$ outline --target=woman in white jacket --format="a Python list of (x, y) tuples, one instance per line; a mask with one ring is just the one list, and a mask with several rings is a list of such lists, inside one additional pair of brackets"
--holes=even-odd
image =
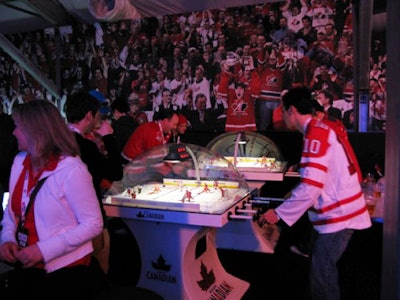
[[(26, 299), (46, 298), (61, 299), (90, 299), (95, 291), (103, 285), (101, 270), (93, 267), (92, 248), (92, 239), (101, 233), (103, 226), (102, 216), (90, 174), (79, 156), (79, 148), (72, 133), (68, 128), (57, 109), (51, 102), (44, 100), (35, 100), (30, 102), (16, 106), (12, 115), (16, 126), (14, 133), (17, 139), (20, 152), (16, 157), (13, 164), (10, 179), (10, 200), (6, 208), (2, 225), (0, 252), (0, 260), (16, 265), (11, 280), (10, 297), (27, 296)], [(36, 197), (32, 197), (35, 187), (42, 178), (46, 178)]]

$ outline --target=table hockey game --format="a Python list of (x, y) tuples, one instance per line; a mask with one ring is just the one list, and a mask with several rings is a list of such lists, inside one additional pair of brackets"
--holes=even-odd
[[(287, 163), (284, 159), (277, 145), (270, 139), (258, 133), (240, 131), (242, 132), (229, 132), (221, 134), (210, 141), (206, 147), (220, 154), (231, 163), (239, 172), (250, 187), (259, 191), (270, 181), (282, 181), (284, 180)], [(265, 240), (265, 230), (260, 230), (260, 226), (244, 217), (242, 221), (239, 215), (237, 220), (226, 225), (217, 232), (216, 243), (218, 248), (269, 253), (274, 253), (275, 244)], [(254, 200), (251, 206), (254, 211), (254, 204), (257, 207), (267, 207), (271, 202), (280, 201), (281, 199)], [(237, 243), (235, 239), (239, 237), (247, 242), (243, 243)], [(245, 208), (240, 211), (246, 211)]]
[(260, 157), (238, 157), (226, 156), (225, 158), (235, 166), (238, 170), (244, 177), (247, 182), (258, 181), (279, 181), (283, 180), (284, 176), (284, 171), (286, 166), (286, 162), (279, 161), (272, 157), (268, 157), (264, 156)]
[(286, 168), (286, 164), (280, 151), (276, 144), (271, 140), (265, 136), (254, 132), (243, 132), (227, 132), (216, 137), (207, 144), (206, 148), (210, 149), (218, 153), (228, 160), (240, 173), (244, 178), (250, 187), (259, 189), (268, 181), (283, 181)]
[[(165, 166), (174, 167), (168, 162), (180, 160), (167, 159), (172, 145), (166, 144), (147, 153), (125, 167), (123, 180), (113, 184), (103, 202), (108, 217), (118, 217), (123, 219), (135, 238), (139, 248), (141, 263), (140, 277), (137, 286), (154, 291), (165, 299), (240, 299), (248, 289), (249, 283), (226, 272), (219, 259), (216, 248), (216, 240), (217, 232), (228, 224), (237, 220), (253, 222), (255, 210), (243, 208), (250, 205), (250, 200), (254, 194), (238, 171), (224, 158), (218, 156), (213, 152), (199, 146), (184, 144), (195, 163), (186, 165), (185, 176), (172, 178)], [(260, 225), (260, 232), (267, 232), (269, 240), (277, 238)], [(235, 238), (238, 243), (246, 243), (239, 240)]]

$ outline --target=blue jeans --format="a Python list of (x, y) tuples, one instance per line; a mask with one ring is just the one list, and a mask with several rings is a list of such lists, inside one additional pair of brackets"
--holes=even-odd
[(257, 100), (258, 102), (257, 108), (258, 129), (260, 131), (264, 131), (268, 129), (272, 129), (272, 116), (273, 110), (279, 106), (280, 102), (281, 101), (275, 101)]
[(311, 259), (310, 282), (312, 300), (339, 300), (340, 298), (339, 276), (338, 271), (337, 264), (346, 249), (349, 242), (353, 234), (354, 230), (350, 229), (346, 229), (338, 232), (327, 234), (317, 234), (314, 242)]

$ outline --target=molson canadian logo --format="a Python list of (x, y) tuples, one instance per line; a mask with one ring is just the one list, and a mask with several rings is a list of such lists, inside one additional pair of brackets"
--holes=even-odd
[(155, 212), (146, 212), (148, 211), (143, 212), (141, 211), (136, 214), (136, 216), (137, 218), (142, 219), (151, 219), (164, 220), (164, 214), (159, 213)]
[(209, 295), (208, 300), (220, 300), (228, 298), (234, 288), (231, 285), (224, 281), (221, 284), (215, 285), (216, 278), (212, 269), (208, 271), (206, 266), (202, 261), (200, 269), (200, 272), (202, 279), (196, 282), (203, 291), (208, 291)]
[(166, 261), (162, 255), (160, 254), (156, 261), (152, 261), (151, 264), (154, 270), (148, 271), (146, 274), (146, 278), (150, 280), (154, 280), (158, 281), (167, 282), (172, 284), (176, 284), (177, 281), (176, 276), (169, 274), (170, 268), (171, 270), (171, 265), (166, 263)]

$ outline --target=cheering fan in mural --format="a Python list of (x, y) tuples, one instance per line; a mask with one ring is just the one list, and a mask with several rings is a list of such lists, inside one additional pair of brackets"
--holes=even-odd
[(221, 62), (221, 70), (222, 68), (221, 78), (218, 90), (218, 96), (226, 102), (226, 111), (227, 117), (225, 125), (225, 131), (241, 131), (245, 130), (252, 131), (257, 131), (256, 125), (255, 116), (254, 102), (251, 96), (251, 86), (246, 85), (246, 83), (239, 81), (231, 83), (234, 79), (234, 75), (230, 70), (231, 65), (233, 62), (237, 63), (237, 61), (230, 59), (225, 61)]

